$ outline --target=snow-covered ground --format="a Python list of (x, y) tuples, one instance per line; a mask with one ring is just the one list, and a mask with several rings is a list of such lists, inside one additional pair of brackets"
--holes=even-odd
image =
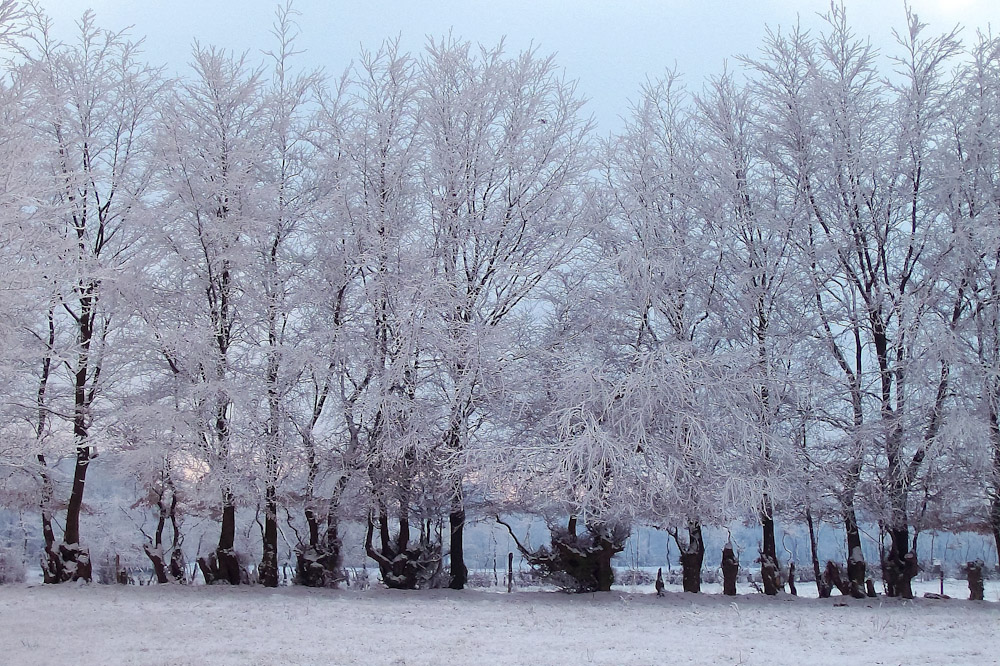
[(1000, 664), (1000, 603), (957, 600), (813, 599), (751, 594), (730, 598), (714, 595), (608, 593), (581, 595), (539, 592), (432, 591), (406, 592), (372, 589), (367, 591), (206, 587), (34, 586), (0, 586), (0, 664), (23, 666), (59, 664), (214, 665), (284, 665), (289, 664), (446, 666), (517, 664), (544, 666), (702, 664), (782, 665), (787, 664)]

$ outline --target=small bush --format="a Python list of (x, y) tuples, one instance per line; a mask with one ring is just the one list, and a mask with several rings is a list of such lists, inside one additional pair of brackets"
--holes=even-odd
[(622, 585), (629, 586), (645, 586), (652, 585), (655, 581), (655, 575), (648, 571), (641, 569), (629, 569), (623, 571), (616, 575)]

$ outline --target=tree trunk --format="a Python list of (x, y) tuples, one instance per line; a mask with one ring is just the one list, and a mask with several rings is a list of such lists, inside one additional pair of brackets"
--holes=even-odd
[(815, 532), (814, 523), (811, 511), (807, 508), (806, 513), (806, 517), (810, 541), (810, 547), (813, 570), (819, 598), (829, 598), (831, 591), (829, 586), (824, 583), (819, 562), (817, 539)]
[(974, 561), (969, 561), (964, 568), (966, 573), (970, 594), (970, 600), (984, 601), (984, 577), (983, 575), (984, 563), (981, 559)]
[(721, 565), (724, 583), (724, 594), (728, 596), (735, 596), (737, 593), (737, 581), (739, 570), (739, 562), (731, 543), (727, 543), (723, 549)]
[(999, 399), (995, 396), (990, 402), (990, 426), (993, 458), (992, 463), (992, 477), (993, 481), (990, 491), (990, 524), (996, 546), (998, 561), (998, 569), (1000, 569), (1000, 416), (998, 416), (997, 408)]
[(696, 593), (700, 592), (703, 563), (705, 550), (701, 525), (696, 521), (688, 521), (688, 543), (684, 547), (675, 536), (680, 554), (682, 569), (683, 588), (685, 592)]
[(150, 560), (154, 569), (154, 574), (159, 584), (165, 584), (169, 582), (162, 549), (162, 535), (165, 528), (166, 519), (162, 505), (159, 505), (160, 513), (154, 537), (154, 542), (151, 544), (147, 542), (144, 546), (145, 553)]
[(847, 596), (851, 595), (851, 587), (849, 582), (844, 580), (839, 566), (831, 560), (827, 562), (823, 577), (825, 586), (831, 591), (835, 586), (842, 595)]
[(783, 587), (780, 580), (779, 565), (776, 550), (775, 525), (773, 519), (773, 507), (769, 496), (765, 494), (760, 514), (762, 529), (763, 542), (760, 554), (761, 575), (764, 592), (769, 595), (775, 595)]
[(449, 588), (459, 590), (464, 589), (468, 579), (468, 571), (464, 558), (464, 529), (466, 518), (460, 480), (456, 485), (455, 493), (452, 503), (452, 508), (449, 514), (450, 536), (450, 573)]
[(93, 337), (93, 322), (96, 284), (90, 283), (83, 287), (80, 299), (80, 311), (77, 319), (79, 349), (74, 380), (74, 397), (73, 428), (76, 445), (76, 458), (71, 493), (67, 508), (63, 539), (63, 544), (60, 549), (64, 565), (62, 580), (91, 580), (91, 573), (89, 553), (80, 543), (80, 522), (87, 473), (92, 456), (88, 431), (89, 409), (94, 396), (94, 386), (88, 386), (90, 370), (89, 352)]
[(909, 531), (905, 525), (899, 527), (894, 527), (889, 530), (891, 542), (890, 549), (883, 564), (883, 570), (888, 596), (897, 596), (907, 599), (913, 599), (912, 580), (918, 572), (917, 555), (909, 549)]
[(844, 516), (848, 556), (847, 565), (848, 582), (850, 595), (855, 598), (866, 598), (865, 581), (867, 577), (867, 568), (862, 549), (860, 534), (854, 507), (852, 503), (844, 509)]
[(235, 552), (235, 500), (229, 488), (223, 488), (223, 509), (219, 543), (214, 553), (208, 558), (199, 558), (198, 563), (201, 568), (207, 584), (226, 583), (237, 586), (243, 582), (242, 570)]
[(263, 552), (258, 571), (259, 582), (266, 587), (277, 587), (279, 578), (278, 565), (278, 533), (276, 488), (272, 485), (268, 485), (265, 490), (265, 521), (263, 533)]

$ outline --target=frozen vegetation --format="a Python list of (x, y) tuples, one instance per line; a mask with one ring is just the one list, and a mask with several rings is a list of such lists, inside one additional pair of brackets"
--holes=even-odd
[[(1000, 40), (987, 32), (932, 34), (911, 10), (883, 54), (832, 4), (819, 31), (775, 30), (733, 69), (687, 89), (676, 71), (650, 77), (614, 135), (594, 127), (581, 89), (542, 51), (473, 44), (451, 34), (409, 54), (393, 39), (364, 52), (338, 79), (300, 65), (298, 14), (289, 2), (277, 8), (271, 47), (243, 56), (196, 42), (189, 70), (173, 79), (143, 57), (137, 36), (105, 30), (90, 12), (79, 21), (76, 39), (60, 43), (39, 4), (0, 0), (0, 531), (0, 592), (0, 663), (263, 664), (743, 664), (996, 663), (1000, 614), (995, 580), (1000, 546)], [(490, 556), (542, 573), (549, 588), (507, 594), (476, 589)], [(651, 594), (656, 563), (640, 587), (623, 586), (621, 562), (648, 568), (650, 552), (674, 565), (663, 596)], [(788, 595), (791, 568), (820, 580)], [(970, 583), (954, 582), (936, 599), (935, 567)], [(346, 585), (359, 561), (370, 571), (370, 586)], [(35, 565), (46, 585), (19, 581)]]

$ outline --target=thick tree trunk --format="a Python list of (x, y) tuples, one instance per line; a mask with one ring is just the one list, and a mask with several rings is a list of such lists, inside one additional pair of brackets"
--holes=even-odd
[(913, 599), (912, 580), (919, 571), (916, 553), (910, 550), (908, 527), (904, 525), (889, 529), (891, 542), (890, 549), (883, 564), (883, 572), (888, 596), (897, 596), (907, 599)]
[(852, 503), (844, 509), (844, 516), (848, 556), (847, 565), (847, 575), (850, 595), (855, 598), (866, 598), (865, 582), (867, 575), (867, 568), (862, 549), (860, 534), (854, 507)]
[(849, 582), (844, 580), (839, 566), (831, 560), (827, 562), (823, 577), (824, 584), (830, 591), (835, 587), (842, 595), (847, 596), (851, 595), (851, 587)]
[(970, 600), (984, 601), (984, 577), (983, 575), (984, 563), (981, 559), (974, 561), (969, 561), (964, 568), (966, 573), (970, 594)]
[(314, 587), (324, 587), (333, 588), (346, 578), (342, 565), (342, 543), (339, 533), (339, 510), (341, 499), (350, 479), (346, 474), (339, 478), (327, 507), (325, 530), (321, 535), (320, 522), (313, 509), (307, 506), (305, 514), (309, 533), (309, 545), (300, 545), (297, 550), (296, 584)]
[(395, 589), (418, 589), (432, 585), (440, 571), (441, 557), (440, 541), (432, 540), (430, 525), (421, 525), (420, 541), (416, 544), (409, 544), (409, 518), (400, 518), (399, 523), (400, 530), (394, 545), (390, 539), (387, 514), (381, 506), (378, 520), (381, 545), (378, 549), (374, 547), (373, 540), (375, 525), (375, 516), (370, 516), (365, 541), (365, 551), (379, 566), (383, 582), (387, 587)]
[(269, 484), (265, 490), (265, 521), (263, 533), (263, 554), (258, 570), (258, 580), (264, 587), (277, 587), (279, 578), (278, 565), (278, 537), (276, 488)]
[(722, 552), (722, 557), (721, 566), (723, 574), (724, 588), (724, 594), (728, 596), (735, 596), (737, 593), (737, 580), (739, 572), (739, 563), (732, 544), (727, 542)]
[(688, 543), (684, 545), (675, 537), (680, 554), (680, 559), (682, 567), (682, 576), (683, 588), (685, 592), (696, 593), (700, 592), (703, 563), (705, 550), (701, 525), (696, 521), (688, 521)]
[(588, 523), (586, 534), (577, 535), (577, 517), (570, 516), (566, 529), (551, 527), (551, 547), (531, 550), (520, 542), (510, 525), (504, 522), (497, 516), (497, 522), (507, 528), (518, 549), (539, 576), (552, 580), (566, 591), (579, 592), (609, 591), (614, 582), (613, 556), (623, 550), (630, 531), (627, 527), (618, 524)]
[(460, 480), (457, 485), (452, 503), (452, 508), (449, 514), (450, 538), (450, 573), (449, 588), (459, 590), (464, 589), (468, 579), (468, 571), (464, 558), (464, 531), (466, 516)]
[(235, 552), (235, 535), (236, 531), (235, 510), (235, 499), (228, 488), (223, 488), (223, 508), (219, 542), (215, 551), (207, 558), (199, 558), (198, 563), (205, 578), (206, 584), (227, 583), (231, 585), (240, 585), (243, 581), (243, 573)]
[(614, 545), (612, 541), (602, 535), (598, 538), (599, 548), (596, 554), (596, 567), (597, 591), (604, 592), (610, 592), (614, 581), (614, 570), (612, 564), (612, 560), (614, 555), (622, 550)]
[(94, 397), (94, 387), (89, 385), (91, 368), (89, 354), (94, 334), (93, 323), (96, 284), (90, 283), (83, 288), (80, 298), (80, 311), (77, 318), (79, 350), (74, 380), (74, 399), (73, 428), (76, 445), (76, 458), (71, 493), (67, 508), (62, 546), (59, 551), (63, 561), (62, 580), (91, 580), (90, 553), (80, 545), (80, 521), (87, 473), (92, 456), (91, 448), (89, 444), (88, 423), (90, 407)]
[(762, 529), (762, 547), (760, 554), (761, 575), (764, 592), (769, 595), (774, 595), (783, 588), (780, 579), (779, 565), (776, 550), (775, 527), (773, 517), (773, 507), (769, 496), (765, 494), (760, 514)]

